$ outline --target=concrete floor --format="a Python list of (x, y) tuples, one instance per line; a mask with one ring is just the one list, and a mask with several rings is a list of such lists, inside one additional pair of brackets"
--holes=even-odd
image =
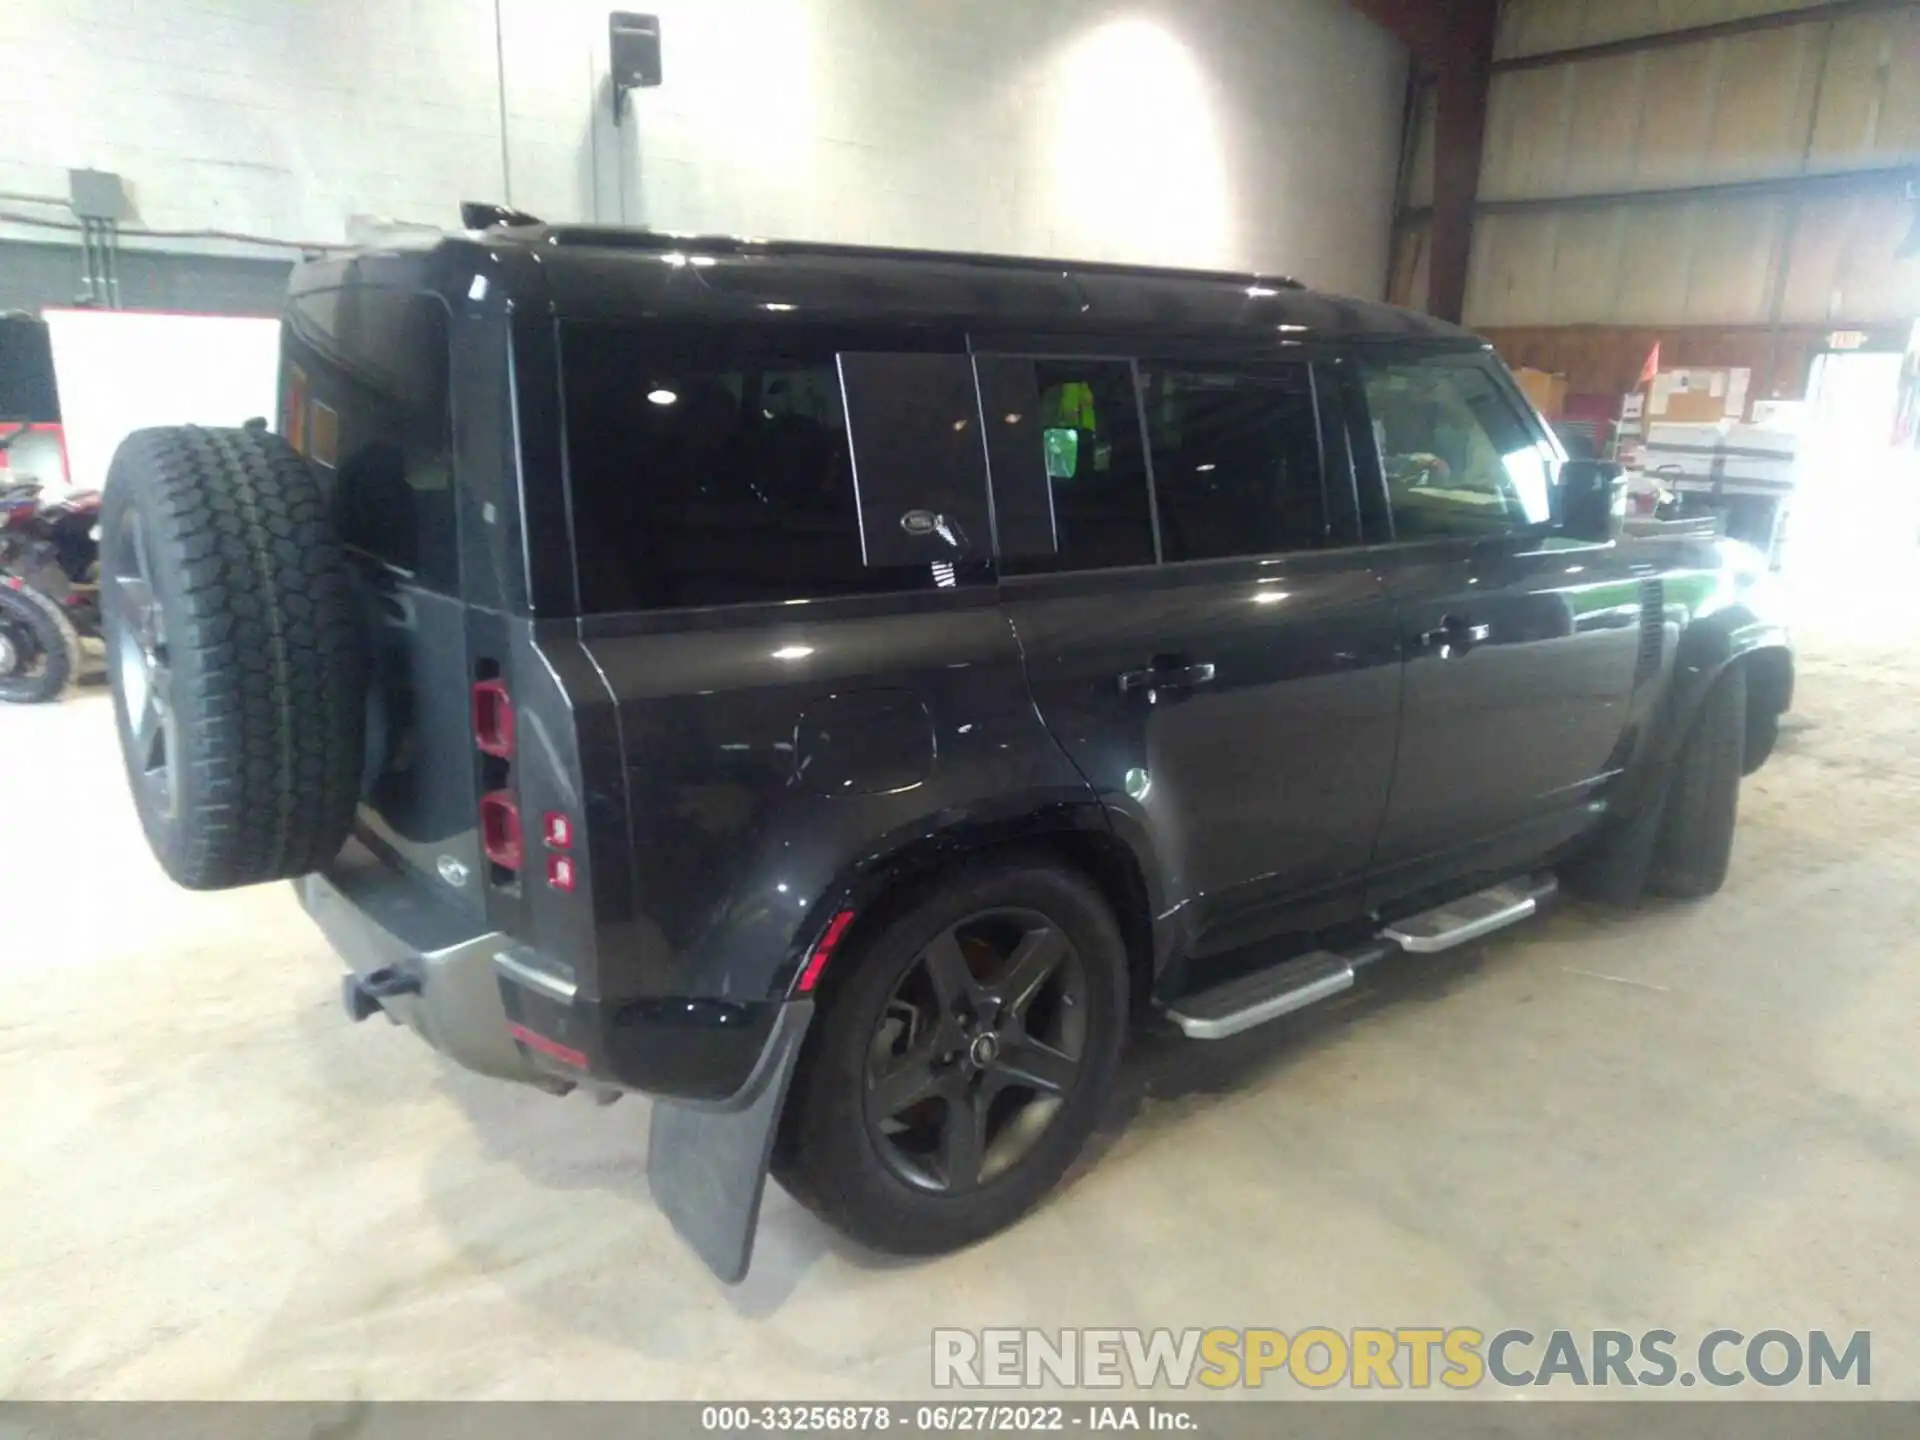
[(1842, 606), (1802, 628), (1801, 707), (1776, 761), (1748, 785), (1734, 876), (1717, 901), (1616, 915), (1574, 907), (1464, 954), (1407, 963), (1347, 1002), (1214, 1046), (1155, 1041), (1136, 1054), (1096, 1152), (1040, 1214), (972, 1253), (903, 1265), (853, 1251), (777, 1191), (769, 1195), (755, 1274), (737, 1291), (713, 1283), (648, 1201), (644, 1102), (601, 1109), (456, 1073), (399, 1029), (347, 1025), (336, 1002), (336, 964), (282, 887), (198, 897), (165, 883), (139, 838), (97, 690), (53, 708), (0, 708), (0, 886), (0, 1393), (17, 1397), (905, 1397), (929, 1391), (928, 1329), (941, 1325), (1592, 1327), (1873, 1330), (1874, 1395), (1919, 1397), (1920, 1014), (1920, 610), (1908, 603), (1863, 632)]

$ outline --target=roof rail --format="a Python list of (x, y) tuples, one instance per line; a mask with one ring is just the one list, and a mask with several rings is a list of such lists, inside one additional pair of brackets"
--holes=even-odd
[(498, 227), (514, 228), (545, 225), (544, 221), (525, 212), (489, 202), (467, 202), (461, 203), (460, 210), (463, 229), (477, 231)]
[(1256, 288), (1306, 290), (1304, 283), (1292, 277), (1109, 261), (1089, 261), (917, 248), (900, 248), (818, 241), (802, 241), (719, 235), (680, 234), (627, 227), (571, 225), (548, 227), (543, 238), (554, 245), (624, 248), (666, 252), (695, 251), (716, 254), (751, 254), (918, 260), (1007, 269), (1054, 269), (1066, 273), (1104, 273), (1210, 279)]

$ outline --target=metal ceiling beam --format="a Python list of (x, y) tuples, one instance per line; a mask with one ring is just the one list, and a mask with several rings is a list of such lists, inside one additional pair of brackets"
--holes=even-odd
[(1410, 49), (1420, 70), (1434, 73), (1449, 65), (1481, 56), (1490, 58), (1497, 11), (1496, 0), (1358, 0), (1349, 0), (1350, 6), (1392, 34)]
[[(1648, 188), (1478, 201), (1475, 208), (1478, 214), (1517, 214), (1592, 208), (1623, 204), (1647, 205), (1705, 199), (1726, 200), (1788, 194), (1822, 193), (1833, 194), (1878, 193), (1897, 191), (1904, 185), (1920, 183), (1920, 166), (1910, 164), (1786, 175), (1761, 179), (1719, 182), (1677, 187)], [(1425, 223), (1431, 212), (1425, 207), (1403, 210), (1400, 223), (1414, 225)]]
[(1432, 74), (1437, 85), (1434, 192), (1429, 243), (1428, 309), (1438, 317), (1458, 322), (1463, 315), (1497, 12), (1496, 0), (1348, 0), (1352, 7), (1399, 39), (1410, 51), (1416, 72)]
[(1760, 32), (1852, 18), (1860, 15), (1920, 9), (1920, 0), (1830, 0), (1797, 8), (1552, 51), (1497, 59), (1491, 63), (1494, 73), (1554, 67), (1573, 63), (1706, 42)]

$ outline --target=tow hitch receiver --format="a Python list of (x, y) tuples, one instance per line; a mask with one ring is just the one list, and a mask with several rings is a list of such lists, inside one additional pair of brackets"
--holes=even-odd
[(350, 973), (342, 977), (342, 999), (347, 1015), (353, 1022), (358, 1023), (382, 1012), (384, 999), (421, 993), (419, 978), (388, 965), (363, 977)]

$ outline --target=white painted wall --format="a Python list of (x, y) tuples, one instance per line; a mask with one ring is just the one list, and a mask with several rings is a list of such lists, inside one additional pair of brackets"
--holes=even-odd
[[(634, 95), (629, 122), (616, 130), (606, 114), (606, 4), (574, 0), (499, 0), (512, 200), (550, 219), (622, 220), (665, 228), (1246, 267), (1291, 272), (1325, 288), (1376, 295), (1383, 279), (1405, 68), (1400, 47), (1335, 0), (651, 0), (664, 32), (666, 85)], [(504, 196), (494, 0), (0, 0), (0, 52), (34, 58), (7, 70), (8, 143), (0, 149), (0, 191), (62, 193), (68, 165), (116, 169), (134, 183), (140, 222), (165, 229), (221, 228), (310, 241), (340, 241), (355, 214), (454, 225), (459, 200)]]

